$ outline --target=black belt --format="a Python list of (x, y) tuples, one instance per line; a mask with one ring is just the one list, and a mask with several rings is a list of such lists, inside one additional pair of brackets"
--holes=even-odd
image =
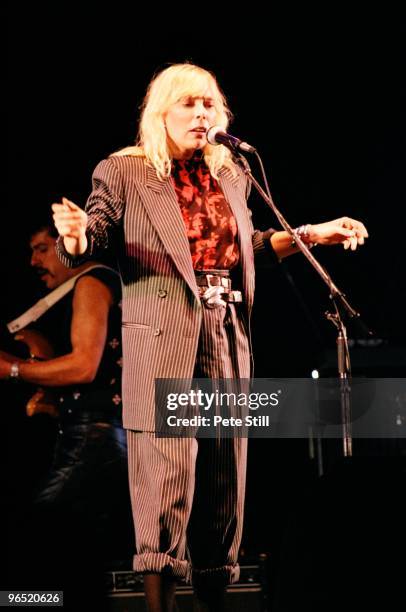
[(221, 287), (222, 289), (221, 296), (224, 301), (233, 302), (242, 302), (242, 296), (241, 291), (235, 290), (232, 289), (232, 281), (229, 270), (200, 270), (195, 272), (196, 280), (199, 290), (200, 297), (203, 297), (207, 289), (211, 287)]

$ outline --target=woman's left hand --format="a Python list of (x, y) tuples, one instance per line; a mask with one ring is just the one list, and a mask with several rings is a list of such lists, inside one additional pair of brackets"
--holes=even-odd
[(317, 243), (323, 245), (343, 244), (344, 249), (356, 250), (357, 246), (364, 244), (364, 240), (368, 237), (368, 233), (363, 223), (354, 219), (347, 217), (342, 217), (335, 220), (310, 226), (308, 232), (308, 238), (309, 242)]

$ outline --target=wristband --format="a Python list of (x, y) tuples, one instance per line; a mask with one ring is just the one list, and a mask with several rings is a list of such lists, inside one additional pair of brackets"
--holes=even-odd
[(19, 371), (19, 364), (16, 362), (15, 362), (11, 364), (11, 365), (9, 377), (10, 379), (17, 380), (19, 379), (20, 372)]
[[(311, 248), (317, 244), (317, 243), (310, 242), (308, 239), (309, 235), (310, 224), (305, 224), (307, 225), (302, 225), (293, 230), (294, 235), (295, 235), (299, 236), (306, 245), (310, 248)], [(297, 246), (295, 238), (293, 238), (291, 244), (292, 248), (293, 247)]]

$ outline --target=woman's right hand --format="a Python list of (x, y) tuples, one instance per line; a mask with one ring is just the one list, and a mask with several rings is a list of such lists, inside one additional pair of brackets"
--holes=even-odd
[(87, 213), (68, 199), (63, 196), (62, 203), (52, 203), (53, 217), (55, 225), (59, 233), (63, 238), (65, 248), (70, 255), (81, 255), (86, 251), (87, 247), (86, 226), (87, 228)]

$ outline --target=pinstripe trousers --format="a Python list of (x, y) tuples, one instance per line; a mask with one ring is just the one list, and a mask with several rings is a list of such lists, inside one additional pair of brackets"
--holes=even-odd
[[(239, 568), (237, 561), (242, 532), (245, 489), (247, 438), (219, 439), (172, 438), (155, 438), (154, 433), (128, 430), (129, 479), (135, 528), (137, 553), (134, 558), (134, 570), (140, 572), (166, 573), (192, 582), (196, 588), (225, 585), (239, 580)], [(242, 304), (227, 304), (227, 307), (204, 308), (195, 372), (196, 378), (250, 378), (250, 351), (247, 330), (242, 315)]]

